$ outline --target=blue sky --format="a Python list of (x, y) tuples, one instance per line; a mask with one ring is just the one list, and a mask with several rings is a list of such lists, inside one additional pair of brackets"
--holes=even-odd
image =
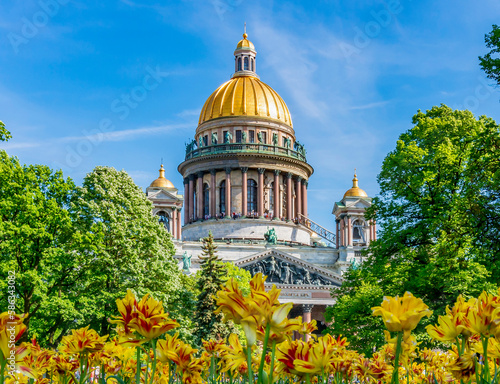
[(15, 138), (0, 146), (25, 163), (40, 163), (61, 169), (78, 183), (98, 164), (126, 170), (143, 189), (155, 178), (162, 157), (169, 179), (182, 191), (182, 180), (176, 169), (184, 156), (184, 144), (194, 135), (199, 113), (206, 99), (233, 72), (233, 51), (242, 34), (245, 20), (250, 39), (257, 48), (257, 73), (281, 95), (291, 111), (297, 138), (307, 147), (309, 161), (316, 170), (309, 183), (309, 210), (310, 218), (333, 230), (332, 206), (351, 185), (353, 170), (357, 168), (360, 185), (371, 197), (378, 193), (377, 175), (384, 157), (392, 150), (399, 135), (411, 127), (411, 119), (418, 109), (425, 110), (442, 103), (500, 120), (500, 89), (492, 87), (479, 68), (477, 56), (486, 53), (484, 34), (490, 31), (492, 24), (500, 24), (500, 4), (499, 0), (469, 1), (254, 1), (244, 0), (166, 1), (124, 0), (118, 1), (8, 0), (0, 4), (0, 116)]

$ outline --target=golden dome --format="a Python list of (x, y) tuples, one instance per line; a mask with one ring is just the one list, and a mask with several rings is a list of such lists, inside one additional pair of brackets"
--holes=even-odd
[(165, 178), (165, 171), (162, 163), (160, 170), (159, 171), (159, 178), (158, 178), (151, 183), (150, 187), (163, 188), (175, 188), (172, 182)]
[(255, 50), (254, 44), (246, 38), (249, 36), (245, 33), (243, 35), (243, 39), (238, 42), (237, 47), (236, 49), (245, 48), (247, 48)]
[(353, 183), (353, 187), (346, 191), (345, 195), (344, 193), (344, 198), (349, 197), (368, 197), (367, 193), (365, 191), (358, 187), (358, 181), (356, 173), (354, 173)]
[(200, 115), (199, 124), (203, 123), (210, 120), (222, 117), (247, 116), (255, 116), (278, 120), (292, 127), (293, 127), (290, 113), (285, 103), (277, 92), (254, 76), (236, 76), (220, 86), (206, 101)]

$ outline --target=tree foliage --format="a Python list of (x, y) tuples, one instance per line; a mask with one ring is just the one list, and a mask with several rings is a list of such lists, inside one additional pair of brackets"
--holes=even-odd
[(479, 59), (481, 68), (487, 75), (487, 77), (495, 81), (500, 86), (500, 27), (497, 25), (493, 25), (491, 32), (485, 35), (485, 42), (487, 47), (491, 49), (488, 53), (481, 57), (480, 55)]
[(216, 314), (213, 312), (217, 309), (215, 295), (219, 291), (221, 286), (227, 279), (227, 270), (222, 261), (217, 255), (217, 249), (211, 231), (208, 237), (204, 238), (202, 248), (203, 256), (200, 256), (201, 262), (201, 267), (197, 283), (197, 287), (200, 293), (197, 298), (196, 308), (194, 317), (195, 321), (195, 343), (201, 346), (202, 340), (215, 339), (222, 339), (228, 336), (234, 329), (232, 322), (224, 322), (222, 313)]
[[(380, 225), (379, 239), (371, 244), (366, 260), (359, 270), (346, 274), (346, 282), (337, 293), (342, 297), (328, 315), (337, 321), (359, 311), (367, 314), (374, 299), (381, 300), (383, 295), (401, 295), (408, 291), (423, 299), (434, 311), (434, 317), (421, 323), (420, 331), (430, 321), (436, 321), (436, 317), (444, 312), (446, 305), (453, 303), (458, 295), (476, 296), (484, 289), (489, 289), (500, 280), (500, 249), (498, 241), (500, 230), (500, 128), (492, 119), (482, 116), (476, 119), (470, 111), (454, 111), (443, 105), (424, 112), (419, 111), (413, 118), (414, 127), (400, 136), (395, 150), (388, 154), (384, 161), (378, 179), (380, 190), (367, 214), (368, 219), (376, 219)], [(359, 341), (348, 331), (352, 327), (367, 330), (373, 329), (373, 320), (366, 316), (354, 317), (352, 323), (334, 325), (334, 332), (346, 334), (354, 344)], [(367, 340), (370, 346), (380, 344), (374, 332)], [(422, 331), (419, 336), (423, 341), (426, 335)]]
[[(68, 207), (75, 187), (71, 179), (64, 179), (61, 172), (54, 172), (44, 165), (21, 165), (17, 158), (8, 156), (5, 151), (0, 151), (0, 228), (0, 285), (5, 284), (8, 270), (16, 272), (16, 312), (28, 314), (25, 323), (34, 334), (43, 329), (43, 338), (52, 342), (56, 331), (72, 324), (78, 314), (74, 305), (78, 292), (74, 289), (76, 282), (80, 277), (78, 258), (74, 251), (81, 238), (75, 230)], [(1, 307), (6, 307), (6, 296), (2, 295), (0, 299)], [(2, 285), (2, 292), (7, 292)]]
[(0, 141), (8, 141), (11, 137), (12, 139), (11, 133), (6, 129), (5, 125), (1, 120), (0, 123)]
[[(0, 151), (0, 282), (0, 289), (5, 292), (6, 277), (9, 271), (16, 271), (16, 312), (27, 314), (28, 336), (36, 335), (41, 345), (56, 345), (69, 328), (89, 324), (104, 335), (110, 331), (108, 317), (116, 312), (115, 300), (131, 289), (139, 295), (149, 293), (165, 302), (174, 317), (180, 317), (181, 323), (188, 316), (173, 303), (189, 303), (190, 296), (181, 288), (180, 273), (172, 258), (173, 248), (170, 236), (151, 214), (152, 206), (145, 195), (126, 173), (99, 166), (86, 177), (82, 187), (76, 187), (70, 179), (64, 179), (61, 171), (55, 172), (43, 165), (21, 165), (17, 158), (8, 156), (4, 151)], [(6, 307), (6, 295), (1, 295), (0, 306)]]
[(85, 293), (81, 298), (82, 309), (85, 308), (86, 320), (102, 334), (109, 334), (110, 326), (107, 320), (115, 311), (115, 300), (125, 295), (128, 288), (132, 289), (140, 296), (149, 293), (166, 304), (171, 303), (181, 287), (178, 267), (173, 259), (174, 247), (169, 234), (152, 214), (152, 205), (144, 193), (133, 181), (125, 171), (118, 171), (113, 168), (99, 166), (86, 176), (73, 201), (73, 212), (77, 228), (85, 235), (79, 251), (85, 261), (81, 269), (85, 269), (81, 287)]

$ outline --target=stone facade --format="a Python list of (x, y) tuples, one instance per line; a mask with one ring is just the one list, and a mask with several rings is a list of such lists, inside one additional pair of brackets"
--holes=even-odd
[[(307, 186), (314, 169), (307, 162), (305, 148), (296, 138), (287, 106), (276, 92), (260, 80), (256, 73), (256, 50), (244, 35), (235, 52), (235, 73), (230, 81), (223, 84), (211, 95), (203, 107), (194, 137), (186, 147), (186, 157), (177, 168), (184, 179), (184, 196), (177, 194), (177, 190), (160, 176), (148, 189), (147, 193), (154, 206), (154, 213), (171, 212), (176, 224), (173, 234), (176, 251), (175, 257), (182, 269), (184, 255), (192, 256), (190, 274), (200, 268), (201, 239), (212, 233), (218, 247), (219, 256), (255, 274), (261, 272), (268, 276), (267, 284), (276, 284), (282, 291), (280, 301), (294, 303), (293, 315), (302, 314), (304, 320), (316, 318), (324, 328), (324, 309), (335, 302), (330, 289), (342, 285), (342, 274), (349, 266), (362, 261), (362, 252), (376, 236), (376, 222), (366, 223), (364, 213), (371, 204), (371, 198), (360, 188), (355, 174), (353, 186), (333, 208), (335, 228), (333, 232), (321, 227), (309, 218), (307, 206)], [(184, 213), (182, 233), (180, 227), (180, 208)]]

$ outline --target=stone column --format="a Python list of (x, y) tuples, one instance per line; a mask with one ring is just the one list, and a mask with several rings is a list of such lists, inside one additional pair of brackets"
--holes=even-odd
[(264, 175), (265, 169), (261, 168), (258, 168), (258, 212), (259, 218), (263, 218), (264, 214)]
[(296, 197), (296, 216), (300, 221), (300, 216), (302, 213), (302, 188), (301, 181), (302, 179), (299, 175), (296, 179), (295, 187)]
[(287, 190), (287, 202), (286, 200), (287, 206), (287, 212), (286, 219), (289, 221), (293, 219), (292, 213), (292, 204), (293, 200), (292, 193), (292, 173), (288, 172), (287, 175), (287, 186), (286, 184)]
[(225, 201), (226, 199), (225, 206), (226, 211), (225, 213), (225, 217), (227, 218), (231, 218), (231, 172), (231, 168), (227, 168), (225, 169), (226, 175), (226, 182)]
[(243, 217), (247, 217), (247, 195), (248, 191), (247, 184), (247, 175), (248, 169), (247, 167), (243, 167), (241, 168), (242, 176), (242, 187), (241, 185), (242, 191), (242, 203), (241, 212)]
[(175, 206), (172, 210), (171, 214), (170, 229), (172, 239), (176, 239), (177, 221), (177, 212), (175, 208)]
[(177, 229), (176, 233), (177, 235), (177, 239), (182, 240), (181, 231), (181, 208), (178, 208), (177, 217), (178, 215), (177, 225)]
[(210, 215), (212, 218), (216, 216), (216, 173), (215, 169), (211, 169), (213, 170), (210, 170), (211, 175), (210, 190), (210, 204), (209, 211)]
[(279, 193), (280, 189), (279, 180), (280, 170), (274, 170), (274, 197), (273, 218), (275, 219), (279, 219), (280, 217), (280, 204), (279, 197), (280, 197)]
[(185, 225), (189, 223), (189, 180), (188, 178), (184, 178), (184, 223)]
[(348, 239), (347, 238), (348, 244), (348, 246), (353, 246), (353, 235), (352, 221), (351, 216), (348, 216), (347, 219), (347, 231), (348, 231), (347, 235)]
[(199, 219), (203, 219), (204, 215), (203, 214), (203, 178), (204, 172), (198, 172), (197, 175), (197, 185), (196, 189), (197, 189), (196, 193), (197, 197), (197, 218)]
[(189, 222), (190, 222), (194, 221), (195, 217), (194, 206), (194, 175), (189, 175)]
[[(302, 305), (303, 315), (302, 314), (303, 322), (306, 323), (307, 323), (311, 321), (311, 313), (314, 305), (312, 304), (304, 304)], [(305, 338), (307, 342), (310, 338), (310, 336), (308, 333)]]
[(340, 221), (340, 246), (345, 246), (345, 225), (344, 218), (341, 218)]
[(308, 217), (307, 196), (307, 191), (308, 181), (306, 180), (302, 180), (302, 215), (306, 217), (307, 218)]
[(336, 249), (339, 249), (340, 243), (339, 245), (340, 240), (339, 236), (340, 234), (339, 232), (340, 222), (337, 218), (336, 221)]

